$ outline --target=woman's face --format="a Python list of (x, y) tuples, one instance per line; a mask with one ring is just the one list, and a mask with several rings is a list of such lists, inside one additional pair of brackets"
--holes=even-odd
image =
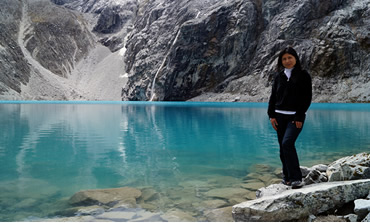
[(282, 64), (285, 68), (290, 69), (292, 69), (296, 64), (296, 60), (294, 56), (288, 53), (287, 53), (282, 56)]

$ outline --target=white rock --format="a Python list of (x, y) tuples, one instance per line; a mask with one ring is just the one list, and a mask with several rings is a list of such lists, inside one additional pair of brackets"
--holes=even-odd
[(281, 194), (282, 192), (290, 189), (290, 187), (282, 184), (272, 184), (274, 185), (269, 185), (271, 186), (261, 188), (256, 191), (256, 198), (260, 198), (266, 196), (271, 196)]
[(352, 156), (344, 157), (336, 161), (329, 165), (327, 171), (328, 181), (354, 180), (357, 179), (366, 179), (370, 178), (370, 153), (361, 153)]
[(331, 182), (311, 185), (295, 190), (290, 190), (284, 191), (279, 194), (271, 196), (264, 196), (258, 199), (246, 202), (233, 206), (233, 216), (235, 221), (289, 221), (301, 219), (307, 219), (310, 214), (315, 215), (322, 213), (343, 204), (365, 196), (369, 193), (370, 187), (370, 179), (366, 179), (364, 180), (360, 180), (340, 182)]
[(117, 221), (127, 220), (131, 220), (136, 214), (135, 212), (130, 212), (118, 211), (114, 211), (112, 212), (106, 212), (100, 215), (96, 216), (97, 219), (105, 219)]
[(328, 166), (323, 164), (317, 164), (319, 165), (315, 165), (310, 168), (313, 169), (317, 170), (321, 172), (326, 172), (328, 168)]
[(343, 217), (347, 222), (357, 222), (358, 216), (355, 214), (349, 214)]
[(359, 217), (360, 219), (366, 216), (370, 211), (370, 200), (360, 199), (354, 201), (355, 206), (354, 211)]

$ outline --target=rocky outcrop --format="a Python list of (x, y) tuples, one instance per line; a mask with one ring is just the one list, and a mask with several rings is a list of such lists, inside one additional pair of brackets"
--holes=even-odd
[(22, 18), (22, 4), (20, 1), (6, 0), (2, 0), (0, 3), (1, 12), (0, 15), (0, 31), (1, 29), (0, 36), (0, 96), (6, 92), (11, 91), (18, 93), (22, 92), (21, 91), (21, 84), (27, 84), (29, 80), (31, 70), (30, 66), (25, 59), (21, 49), (18, 44), (18, 36), (19, 24)]
[[(78, 90), (70, 83), (64, 83), (77, 63), (82, 59), (95, 44), (94, 38), (91, 34), (83, 17), (76, 13), (53, 4), (48, 0), (31, 1), (25, 0), (20, 1), (1, 1), (2, 11), (0, 16), (1, 20), (1, 26), (5, 26), (0, 35), (1, 52), (0, 55), (0, 99), (30, 99), (34, 98), (41, 99), (45, 96), (50, 100), (64, 100), (69, 99), (69, 95), (75, 94), (77, 98), (82, 94), (74, 93)], [(32, 88), (39, 88), (36, 90)]]
[(370, 153), (361, 153), (352, 156), (344, 157), (334, 162), (328, 166), (327, 172), (328, 180), (331, 181), (349, 180), (362, 179), (370, 179)]
[[(92, 75), (85, 75), (96, 82), (116, 76), (128, 77), (128, 84), (124, 81), (118, 86), (114, 85), (115, 90), (122, 91), (122, 100), (153, 100), (244, 101), (267, 101), (273, 76), (277, 53), (282, 48), (289, 45), (294, 46), (300, 54), (305, 68), (309, 71), (313, 78), (314, 102), (370, 102), (370, 82), (369, 31), (368, 27), (370, 11), (368, 2), (360, 0), (330, 0), (326, 1), (312, 0), (289, 1), (225, 0), (209, 0), (205, 1), (189, 0), (184, 1), (160, 0), (147, 1), (143, 0), (63, 0), (15, 1), (5, 0), (1, 3), (0, 66), (0, 97), (7, 99), (6, 95), (13, 96), (18, 99), (48, 99), (69, 100), (80, 99), (95, 100), (88, 94), (99, 95), (101, 88), (91, 87), (90, 91), (81, 90), (73, 81), (69, 81), (70, 75), (98, 42), (121, 55), (118, 59), (123, 66), (118, 69), (101, 74), (104, 67), (91, 71)], [(82, 64), (86, 67), (95, 66), (94, 60)], [(37, 91), (27, 89), (39, 85), (46, 85)], [(22, 17), (25, 13), (28, 20), (26, 24)], [(88, 78), (83, 77), (83, 82), (91, 82)], [(53, 78), (57, 75), (65, 79)]]
[(291, 187), (281, 184), (274, 184), (258, 189), (256, 193), (256, 200), (245, 202), (233, 207), (234, 219), (237, 221), (278, 221), (307, 220), (312, 217), (316, 219), (315, 215), (339, 209), (343, 206), (354, 202), (355, 207), (350, 214), (341, 217), (341, 219), (353, 219), (355, 221), (364, 219), (369, 212), (368, 208), (370, 192), (370, 178), (367, 174), (367, 169), (369, 166), (369, 154), (365, 152), (354, 155), (344, 157), (328, 165), (320, 164), (309, 168), (305, 167), (301, 167), (301, 171), (303, 176), (304, 188), (297, 190), (291, 190)]
[(145, 8), (144, 14), (149, 15), (138, 20), (134, 30), (128, 41), (126, 58), (129, 81), (123, 92), (123, 100), (187, 100), (207, 92), (212, 92), (205, 98), (200, 96), (192, 100), (203, 100), (238, 101), (266, 101), (269, 95), (269, 86), (273, 77), (277, 54), (280, 49), (292, 44), (302, 57), (302, 61), (313, 77), (314, 101), (324, 102), (329, 101), (368, 102), (370, 97), (369, 92), (369, 31), (365, 25), (369, 20), (370, 7), (365, 1), (344, 1), (338, 0), (324, 1), (241, 1), (235, 0), (218, 3), (210, 1), (199, 6), (194, 0), (178, 3), (164, 1), (163, 5), (155, 1)]
[(53, 73), (66, 78), (71, 72), (77, 62), (81, 60), (87, 53), (94, 43), (94, 40), (86, 26), (86, 22), (80, 15), (76, 14), (71, 11), (61, 7), (57, 7), (49, 2), (45, 1), (30, 1), (29, 4), (25, 1), (24, 3), (28, 10), (23, 12), (27, 14), (29, 23), (24, 32), (25, 36), (23, 37), (25, 46), (35, 60), (39, 62), (42, 66)]
[(236, 221), (282, 221), (307, 220), (309, 215), (316, 215), (327, 211), (331, 209), (357, 199), (366, 197), (369, 193), (370, 189), (370, 179), (362, 180), (339, 182), (330, 182), (310, 185), (298, 190), (288, 190), (274, 196), (264, 196), (258, 199), (242, 203), (234, 206), (233, 209), (233, 216)]
[(97, 36), (102, 44), (108, 47), (113, 51), (116, 51), (124, 47), (125, 43), (125, 38), (133, 28), (138, 10), (140, 6), (140, 1), (136, 0), (115, 1), (113, 0), (93, 0), (81, 1), (59, 0), (50, 0), (56, 4), (61, 5), (67, 8), (89, 14), (93, 14), (96, 18), (92, 24), (92, 30)]

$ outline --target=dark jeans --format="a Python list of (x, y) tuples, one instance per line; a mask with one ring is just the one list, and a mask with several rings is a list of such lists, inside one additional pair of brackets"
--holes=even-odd
[(284, 178), (287, 181), (302, 181), (302, 174), (300, 168), (298, 157), (296, 150), (295, 143), (299, 135), (303, 128), (297, 128), (294, 122), (294, 115), (277, 114), (276, 119), (278, 124), (277, 128), (277, 132), (280, 149), (280, 159), (281, 159)]

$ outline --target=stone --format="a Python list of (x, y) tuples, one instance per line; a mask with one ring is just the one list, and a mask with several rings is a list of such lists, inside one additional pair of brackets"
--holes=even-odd
[(227, 204), (229, 204), (224, 206), (230, 206), (235, 205), (239, 203), (245, 202), (245, 201), (254, 199), (255, 198), (255, 194), (252, 192), (251, 192), (246, 196), (250, 196), (250, 198), (236, 197), (231, 198), (227, 200)]
[(101, 207), (97, 205), (93, 205), (93, 206), (84, 207), (78, 208), (78, 209), (75, 213), (75, 215), (81, 216), (82, 215), (97, 215), (102, 214), (105, 210)]
[(251, 183), (241, 184), (241, 187), (249, 190), (254, 190), (254, 191), (259, 189), (260, 188), (265, 187), (265, 184), (261, 182), (253, 182)]
[(370, 222), (370, 213), (368, 213), (366, 217), (364, 219), (363, 218), (361, 222)]
[(233, 221), (232, 214), (232, 208), (231, 206), (229, 207), (222, 208), (210, 210), (205, 211), (204, 214), (209, 222), (231, 222)]
[(370, 179), (360, 180), (338, 182), (329, 182), (325, 183), (308, 185), (300, 189), (283, 191), (279, 194), (270, 196), (263, 196), (258, 199), (246, 202), (233, 206), (233, 217), (235, 221), (292, 221), (302, 219), (307, 219), (309, 215), (316, 215), (324, 212), (351, 201), (364, 197), (369, 193), (370, 187)]
[(327, 182), (328, 180), (325, 173), (323, 173), (315, 169), (312, 169), (307, 175), (303, 181), (305, 184), (306, 185), (317, 183)]
[(153, 200), (157, 200), (159, 195), (156, 190), (155, 190), (151, 188), (146, 188), (141, 190), (142, 193), (141, 198), (142, 199), (146, 202), (153, 201)]
[(146, 211), (139, 211), (136, 213), (136, 217), (131, 219), (130, 221), (133, 222), (158, 222), (162, 221), (162, 218), (161, 218), (159, 213), (154, 213)]
[(359, 218), (360, 219), (364, 218), (370, 211), (370, 200), (360, 199), (358, 199), (354, 201), (355, 206), (354, 210), (355, 214), (357, 214)]
[(274, 175), (266, 173), (263, 174), (258, 177), (259, 181), (260, 179), (265, 185), (263, 186), (268, 185), (269, 185), (272, 180), (276, 178)]
[(370, 178), (370, 153), (361, 153), (351, 156), (344, 157), (336, 161), (329, 165), (327, 171), (328, 181), (352, 180), (359, 179), (366, 179)]
[(211, 197), (225, 199), (229, 199), (235, 197), (244, 197), (249, 191), (245, 189), (241, 188), (219, 188), (217, 189), (213, 189), (205, 193), (205, 194), (207, 197)]
[(250, 172), (257, 173), (271, 173), (272, 171), (272, 167), (268, 165), (264, 164), (257, 164), (253, 165), (250, 169)]
[(179, 209), (172, 209), (168, 211), (165, 214), (161, 215), (161, 218), (166, 221), (173, 222), (195, 222), (196, 220), (195, 218), (188, 213), (185, 212)]
[(316, 171), (322, 172), (326, 172), (328, 168), (328, 166), (323, 164), (317, 164), (319, 165), (315, 165), (310, 168), (311, 169), (318, 170)]
[(130, 206), (136, 206), (136, 199), (142, 195), (140, 190), (134, 188), (126, 187), (121, 188), (105, 189), (89, 190), (81, 191), (76, 193), (69, 199), (69, 203), (72, 205), (105, 205), (113, 207), (115, 205), (120, 204), (118, 205), (127, 204)]
[(256, 191), (256, 198), (260, 198), (266, 196), (271, 196), (275, 195), (280, 194), (285, 191), (290, 189), (290, 187), (283, 184), (272, 184), (274, 185), (269, 185), (271, 186), (261, 188)]
[(317, 217), (313, 215), (309, 215), (308, 218), (307, 222), (308, 221), (309, 222), (313, 222), (316, 218), (317, 220)]
[(209, 200), (203, 201), (204, 207), (208, 209), (214, 209), (223, 207), (227, 205), (227, 202), (223, 201), (225, 200), (216, 199), (214, 200)]
[(97, 219), (105, 219), (115, 221), (127, 221), (132, 219), (136, 214), (135, 212), (117, 211), (112, 211), (110, 212), (106, 212), (96, 216)]
[(65, 217), (57, 218), (43, 219), (39, 219), (36, 221), (43, 222), (92, 222), (97, 220), (92, 216), (75, 216), (73, 217)]
[(349, 215), (345, 215), (343, 218), (348, 222), (357, 222), (358, 216), (355, 214), (347, 214)]
[(317, 216), (315, 220), (312, 222), (345, 222), (345, 220), (338, 216), (332, 215), (329, 215), (325, 216)]
[(303, 179), (304, 178), (308, 175), (311, 170), (312, 169), (307, 167), (301, 166), (300, 167), (300, 168), (302, 175)]

